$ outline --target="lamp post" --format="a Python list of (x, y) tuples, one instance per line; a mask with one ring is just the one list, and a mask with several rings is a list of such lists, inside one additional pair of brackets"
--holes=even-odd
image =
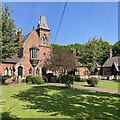
[(30, 50), (30, 62), (33, 67), (33, 74), (35, 77), (35, 68), (39, 62), (39, 49), (34, 45), (33, 44), (29, 50)]

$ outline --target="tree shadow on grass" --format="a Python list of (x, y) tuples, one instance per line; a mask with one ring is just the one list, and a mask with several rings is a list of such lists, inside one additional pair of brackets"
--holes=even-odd
[(23, 101), (27, 101), (30, 103), (28, 104), (23, 106), (23, 109), (36, 109), (37, 112), (51, 113), (51, 117), (52, 116), (62, 115), (76, 118), (113, 118), (117, 119), (119, 114), (118, 113), (118, 106), (119, 104), (117, 100), (119, 95), (115, 95), (107, 93), (96, 92), (92, 91), (75, 89), (62, 87), (54, 86), (35, 86), (25, 91), (20, 91), (19, 94), (14, 94), (12, 97), (16, 98)]
[(14, 115), (11, 115), (10, 112), (3, 112), (1, 117), (3, 117), (0, 119), (5, 120), (19, 120), (19, 118)]

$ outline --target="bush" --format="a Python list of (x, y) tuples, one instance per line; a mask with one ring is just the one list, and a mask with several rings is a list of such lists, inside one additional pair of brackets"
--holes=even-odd
[(39, 76), (35, 76), (35, 82), (36, 84), (40, 84), (44, 83), (44, 80)]
[(26, 78), (26, 83), (31, 82), (32, 82), (33, 76), (34, 75), (27, 75)]
[(98, 78), (94, 77), (89, 78), (87, 79), (87, 83), (91, 85), (92, 86), (94, 86), (98, 84)]
[(58, 77), (51, 77), (50, 82), (53, 83), (60, 83), (60, 80), (62, 80)]
[(47, 75), (46, 73), (46, 76), (48, 80), (48, 82), (54, 82), (56, 80), (54, 80), (56, 76), (55, 77), (52, 73), (48, 73)]
[(26, 83), (26, 79), (22, 79), (22, 83)]
[(75, 75), (75, 81), (80, 81), (80, 75)]
[(117, 82), (120, 82), (120, 79), (118, 79)]
[(73, 75), (65, 75), (61, 76), (61, 83), (64, 83), (67, 87), (71, 87), (69, 86), (73, 85), (75, 78)]
[(13, 76), (13, 79), (11, 80), (15, 81), (16, 80), (16, 76)]
[(44, 83), (44, 80), (40, 77), (42, 76), (37, 76), (30, 75), (26, 76), (26, 83), (31, 84), (40, 84)]
[(2, 82), (2, 84), (5, 84), (5, 80), (9, 79), (9, 78), (8, 74), (7, 76), (1, 76)]

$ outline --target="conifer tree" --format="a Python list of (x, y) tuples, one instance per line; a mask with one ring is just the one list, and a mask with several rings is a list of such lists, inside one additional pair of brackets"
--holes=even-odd
[(0, 50), (2, 51), (2, 61), (3, 61), (7, 58), (9, 58), (15, 54), (16, 53), (17, 53), (20, 48), (20, 45), (18, 41), (17, 41), (20, 35), (20, 31), (17, 35), (16, 32), (16, 27), (14, 23), (16, 19), (14, 19), (10, 18), (10, 16), (13, 11), (14, 10), (10, 11), (9, 10), (9, 6), (5, 4), (5, 5), (2, 9), (1, 13), (2, 17), (2, 34), (1, 38), (2, 38), (0, 42), (1, 46)]

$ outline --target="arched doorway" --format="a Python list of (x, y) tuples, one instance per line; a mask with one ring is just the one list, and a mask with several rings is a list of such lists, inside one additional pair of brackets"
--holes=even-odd
[(20, 66), (18, 68), (18, 76), (22, 76), (23, 74), (23, 68), (24, 67)]
[(42, 75), (46, 75), (46, 70), (44, 66), (42, 69)]

